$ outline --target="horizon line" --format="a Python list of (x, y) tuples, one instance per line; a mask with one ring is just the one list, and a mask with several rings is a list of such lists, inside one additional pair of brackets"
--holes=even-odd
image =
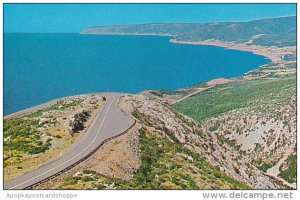
[(297, 14), (295, 15), (291, 15), (272, 17), (266, 18), (262, 18), (252, 19), (244, 21), (227, 21), (201, 22), (155, 22), (141, 23), (123, 24), (102, 25), (96, 26), (92, 26), (83, 28), (81, 31), (77, 32), (5, 32), (5, 30), (3, 30), (4, 35), (5, 34), (14, 33), (26, 34), (24, 33), (33, 33), (40, 34), (44, 33), (53, 34), (65, 34), (69, 33), (69, 34), (73, 33), (77, 33), (79, 34), (86, 29), (90, 28), (105, 27), (109, 27), (128, 26), (140, 25), (155, 24), (200, 24), (221, 23), (238, 23), (238, 22), (242, 23), (256, 21), (260, 20), (273, 19), (285, 18), (292, 17), (296, 17), (297, 19)]

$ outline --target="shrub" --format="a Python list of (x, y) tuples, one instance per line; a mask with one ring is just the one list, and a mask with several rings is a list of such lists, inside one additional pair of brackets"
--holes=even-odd
[(67, 185), (72, 185), (77, 184), (78, 180), (78, 178), (74, 177), (69, 177), (64, 179), (64, 183)]

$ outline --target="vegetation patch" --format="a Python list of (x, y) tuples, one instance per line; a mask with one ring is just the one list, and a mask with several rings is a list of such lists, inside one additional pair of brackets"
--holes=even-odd
[(280, 172), (279, 177), (280, 177), (284, 179), (288, 182), (290, 183), (294, 183), (296, 182), (297, 174), (297, 156), (295, 155), (291, 155), (293, 156), (290, 156), (286, 162), (287, 162), (287, 167), (289, 167), (285, 170), (282, 170), (282, 166), (281, 165)]
[(265, 161), (264, 163), (260, 157), (257, 161), (253, 161), (253, 163), (257, 168), (266, 173), (268, 169), (269, 169), (275, 165), (276, 165), (277, 161), (270, 162), (266, 163)]
[(238, 152), (245, 153), (244, 151), (240, 151), (241, 146), (239, 145), (237, 145), (236, 140), (231, 140), (227, 138), (223, 137), (225, 136), (219, 135), (217, 137), (218, 141), (222, 144), (226, 143), (227, 144)]
[(33, 119), (29, 119), (25, 118), (16, 118), (4, 121), (4, 150), (5, 160), (4, 164), (5, 166), (14, 161), (21, 161), (22, 156), (37, 154), (42, 153), (46, 151), (50, 148), (51, 144), (51, 139), (44, 142), (41, 138), (41, 132), (37, 131), (38, 126), (38, 121)]

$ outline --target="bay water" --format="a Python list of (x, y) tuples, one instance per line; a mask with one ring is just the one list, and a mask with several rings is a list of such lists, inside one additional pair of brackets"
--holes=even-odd
[(240, 76), (249, 71), (269, 62), (265, 57), (256, 55), (252, 53), (226, 49), (212, 46), (205, 46), (174, 44), (169, 42), (170, 37), (148, 36), (119, 36), (85, 35), (74, 33), (61, 34), (49, 33), (4, 33), (4, 115), (18, 111), (61, 97), (87, 93), (106, 92), (136, 93), (146, 90), (155, 90), (164, 89), (168, 90), (186, 87), (202, 82), (221, 77), (227, 78)]

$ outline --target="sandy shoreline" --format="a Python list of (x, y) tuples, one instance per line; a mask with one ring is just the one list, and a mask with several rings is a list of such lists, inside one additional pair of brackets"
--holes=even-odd
[(254, 53), (254, 54), (263, 56), (269, 59), (274, 63), (278, 63), (281, 62), (285, 55), (291, 54), (295, 54), (296, 52), (295, 48), (293, 47), (285, 47), (281, 48), (273, 47), (267, 47), (256, 45), (247, 45), (247, 43), (242, 43), (224, 42), (216, 40), (206, 40), (197, 42), (187, 41), (180, 41), (176, 39), (171, 39), (170, 41), (171, 43), (180, 44), (201, 45), (205, 45), (221, 47), (228, 49), (237, 50)]

